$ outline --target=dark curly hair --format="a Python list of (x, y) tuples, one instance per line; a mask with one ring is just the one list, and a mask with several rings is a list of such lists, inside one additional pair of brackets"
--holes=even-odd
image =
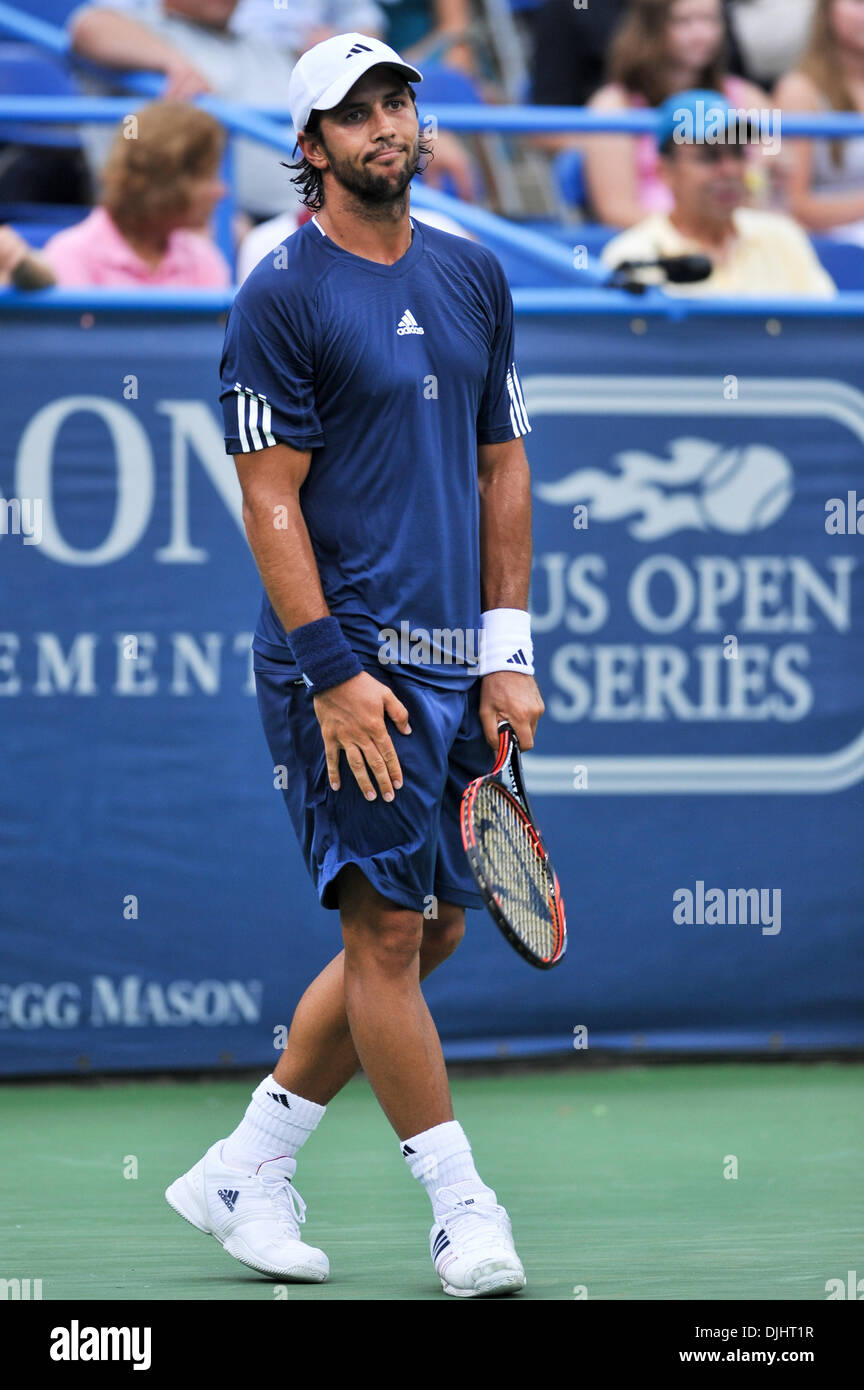
[[(297, 163), (281, 161), (282, 167), (298, 171), (290, 181), (298, 187), (303, 205), (314, 212), (320, 210), (324, 204), (324, 186), (322, 173), (303, 156)], [(320, 136), (321, 112), (313, 109), (310, 113), (305, 129), (306, 134), (313, 137)], [(419, 153), (428, 158), (434, 157), (432, 146), (421, 139), (419, 143)], [(405, 81), (405, 86), (416, 109), (416, 94), (409, 82)], [(422, 174), (427, 166), (423, 165), (417, 172)]]

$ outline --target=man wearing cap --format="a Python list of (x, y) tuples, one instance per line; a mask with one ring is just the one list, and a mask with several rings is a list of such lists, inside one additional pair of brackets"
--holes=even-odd
[(294, 68), (288, 94), (302, 156), (296, 180), (315, 216), (251, 271), (229, 316), (221, 368), (226, 440), (243, 489), (245, 527), (265, 588), (253, 645), (259, 707), (277, 776), (322, 907), (340, 913), (344, 948), (307, 989), (297, 1008), (279, 1065), (257, 1088), (239, 1127), (166, 1191), (169, 1204), (238, 1259), (279, 1279), (322, 1281), (330, 1270), (325, 1254), (299, 1240), (306, 1209), (292, 1184), (298, 1152), (332, 1099), (361, 1066), (399, 1139), (401, 1153), (433, 1204), (430, 1252), (444, 1291), (462, 1297), (512, 1293), (526, 1283), (505, 1210), (476, 1171), (467, 1137), (453, 1114), (442, 1049), (419, 982), (457, 948), (467, 907), (482, 907), (462, 849), (458, 805), (467, 782), (490, 768), (498, 721), (507, 717), (528, 749), (544, 707), (533, 673), (528, 597), (531, 551), (529, 470), (522, 437), (531, 430), (514, 358), (513, 301), (501, 266), (488, 248), (411, 219), (408, 190), (422, 153), (412, 83), (423, 78), (388, 46), (358, 32), (316, 44)]
[[(835, 295), (834, 283), (821, 265), (804, 231), (788, 215), (746, 207), (745, 158), (749, 144), (766, 144), (765, 158), (773, 158), (779, 139), (779, 129), (761, 129), (748, 120), (757, 113), (734, 109), (720, 93), (693, 89), (673, 96), (658, 111), (658, 135), (662, 172), (674, 195), (675, 205), (669, 214), (654, 213), (608, 242), (600, 255), (611, 269), (632, 261), (654, 261), (661, 257), (694, 254), (709, 257), (714, 269), (708, 278), (695, 283), (663, 285), (668, 294), (696, 296), (803, 296), (822, 299)], [(634, 270), (632, 278), (657, 284), (659, 272)]]

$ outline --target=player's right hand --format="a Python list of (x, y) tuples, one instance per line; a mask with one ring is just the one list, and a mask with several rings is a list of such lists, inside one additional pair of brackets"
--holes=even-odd
[(336, 791), (340, 786), (339, 761), (342, 750), (360, 788), (369, 801), (377, 797), (369, 772), (375, 777), (385, 801), (392, 801), (403, 780), (400, 764), (385, 722), (386, 714), (402, 734), (411, 734), (408, 710), (389, 687), (366, 672), (361, 672), (353, 678), (312, 697), (324, 741), (330, 785)]

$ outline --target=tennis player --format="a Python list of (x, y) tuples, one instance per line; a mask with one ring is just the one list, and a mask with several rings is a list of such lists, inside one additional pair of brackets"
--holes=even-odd
[(243, 1263), (284, 1280), (325, 1281), (328, 1257), (300, 1239), (306, 1208), (293, 1184), (298, 1152), (322, 1119), (329, 1103), (361, 1065), (433, 1210), (430, 1251), (445, 1293), (465, 1297), (512, 1293), (526, 1283), (506, 1211), (476, 1170), (468, 1139), (453, 1113), (442, 1049), (419, 983), (455, 950), (464, 932), (465, 908), (481, 906), (461, 842), (458, 805), (467, 782), (490, 768), (499, 719), (507, 718), (528, 749), (544, 707), (535, 679), (528, 606), (531, 548), (529, 471), (522, 437), (531, 430), (514, 360), (513, 302), (499, 261), (484, 246), (411, 220), (408, 189), (423, 154), (413, 89), (423, 76), (380, 40), (349, 32), (322, 42), (302, 55), (291, 76), (289, 100), (302, 157), (295, 179), (316, 215), (256, 267), (239, 291), (228, 322), (221, 370), (226, 439), (241, 481), (246, 529), (265, 589), (254, 645), (258, 702), (276, 773), (322, 907), (339, 911), (344, 949), (305, 990), (275, 1071), (260, 1083), (239, 1126), (166, 1191), (171, 1206)]

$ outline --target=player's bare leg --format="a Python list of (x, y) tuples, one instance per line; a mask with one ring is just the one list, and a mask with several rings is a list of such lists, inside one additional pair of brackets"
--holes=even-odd
[(467, 1136), (454, 1118), (440, 1040), (420, 988), (420, 945), (423, 927), (422, 915), (399, 907), (381, 896), (354, 865), (342, 870), (339, 902), (345, 948), (343, 972), (346, 1011), (356, 1051), (377, 1098), (400, 1139), (400, 1147), (414, 1177), (424, 1185), (434, 1209), (429, 1251), (445, 1292), (461, 1297), (507, 1294), (524, 1288), (525, 1276), (513, 1243), (509, 1217), (477, 1173)]
[[(306, 990), (295, 1011), (285, 1049), (273, 1074), (276, 1081), (286, 1089), (325, 1107), (361, 1067), (345, 1009), (344, 978), (345, 950), (331, 961)], [(462, 939), (465, 928), (464, 908), (441, 901), (436, 919), (423, 919), (419, 958), (419, 976), (421, 981), (454, 952)]]
[(382, 1108), (401, 1139), (452, 1119), (452, 1107), (440, 1040), (420, 988), (420, 948), (423, 932), (423, 914), (394, 904), (379, 894), (355, 865), (347, 865), (340, 875), (340, 913), (345, 944), (344, 977), (345, 1006), (356, 1052)]

